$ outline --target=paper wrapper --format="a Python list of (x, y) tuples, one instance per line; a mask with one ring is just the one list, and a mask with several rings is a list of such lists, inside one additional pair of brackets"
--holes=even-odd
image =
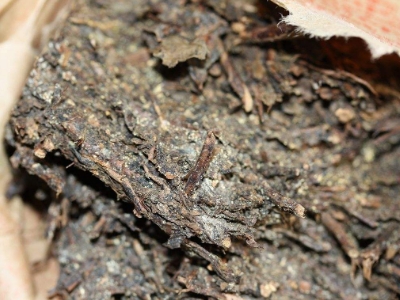
[(399, 32), (400, 24), (400, 1), (396, 0), (354, 0), (350, 1), (346, 0), (271, 0), (289, 11), (289, 15), (281, 19), (286, 23), (297, 26), (301, 32), (313, 36), (327, 39), (334, 36), (353, 37), (359, 37), (366, 41), (371, 52), (373, 58), (377, 58), (385, 54), (395, 53), (400, 54), (400, 36)]

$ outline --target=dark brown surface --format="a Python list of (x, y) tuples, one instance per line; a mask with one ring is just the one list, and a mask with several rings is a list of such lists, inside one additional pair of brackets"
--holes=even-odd
[(62, 266), (59, 284), (51, 295), (74, 299), (175, 299), (183, 298), (256, 299), (270, 297), (275, 299), (394, 299), (399, 292), (400, 150), (400, 104), (397, 98), (379, 95), (371, 85), (349, 73), (317, 68), (280, 49), (279, 45), (249, 42), (246, 38), (257, 28), (272, 26), (268, 20), (257, 15), (256, 7), (241, 1), (99, 1), (77, 1), (67, 22), (38, 60), (11, 120), (7, 142), (16, 149), (11, 159), (13, 165), (22, 167), (46, 181), (57, 194), (50, 206), (49, 228), (55, 231), (55, 252)]

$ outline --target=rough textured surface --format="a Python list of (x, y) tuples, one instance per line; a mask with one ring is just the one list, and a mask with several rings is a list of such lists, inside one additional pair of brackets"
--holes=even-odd
[[(257, 6), (239, 1), (207, 1), (203, 4), (172, 1), (111, 2), (79, 0), (66, 24), (38, 60), (12, 118), (6, 139), (15, 150), (11, 162), (44, 179), (56, 194), (49, 207), (49, 236), (54, 236), (55, 252), (62, 266), (59, 284), (51, 294), (85, 300), (90, 295), (97, 299), (169, 299), (186, 298), (253, 299), (271, 297), (275, 299), (339, 299), (390, 298), (399, 293), (399, 169), (399, 126), (400, 104), (398, 100), (378, 94), (368, 83), (348, 73), (319, 69), (281, 51), (256, 43), (266, 36), (272, 39), (270, 21), (257, 15)], [(184, 52), (175, 68), (167, 68), (157, 56), (163, 40), (176, 36), (207, 46), (207, 56), (200, 60)]]

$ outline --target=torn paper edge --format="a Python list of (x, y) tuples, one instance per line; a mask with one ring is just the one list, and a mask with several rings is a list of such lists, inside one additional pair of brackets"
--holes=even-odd
[(273, 2), (289, 11), (289, 15), (282, 18), (281, 22), (298, 27), (298, 32), (314, 37), (319, 37), (324, 39), (328, 39), (334, 36), (351, 37), (358, 37), (363, 39), (367, 44), (373, 59), (379, 58), (381, 56), (387, 54), (396, 53), (400, 55), (400, 49), (372, 35), (351, 23), (344, 20), (332, 14), (315, 8), (309, 5), (305, 5), (294, 1), (290, 1), (272, 0)]

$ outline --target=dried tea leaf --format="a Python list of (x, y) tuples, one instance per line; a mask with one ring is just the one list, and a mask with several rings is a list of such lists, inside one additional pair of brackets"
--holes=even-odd
[(184, 62), (191, 58), (196, 58), (201, 60), (205, 59), (208, 53), (208, 49), (204, 40), (200, 39), (196, 39), (191, 41), (181, 36), (177, 35), (173, 35), (167, 37), (162, 40), (159, 48), (155, 49), (153, 55), (157, 57), (162, 59), (162, 63), (168, 67), (172, 68), (180, 62)]

